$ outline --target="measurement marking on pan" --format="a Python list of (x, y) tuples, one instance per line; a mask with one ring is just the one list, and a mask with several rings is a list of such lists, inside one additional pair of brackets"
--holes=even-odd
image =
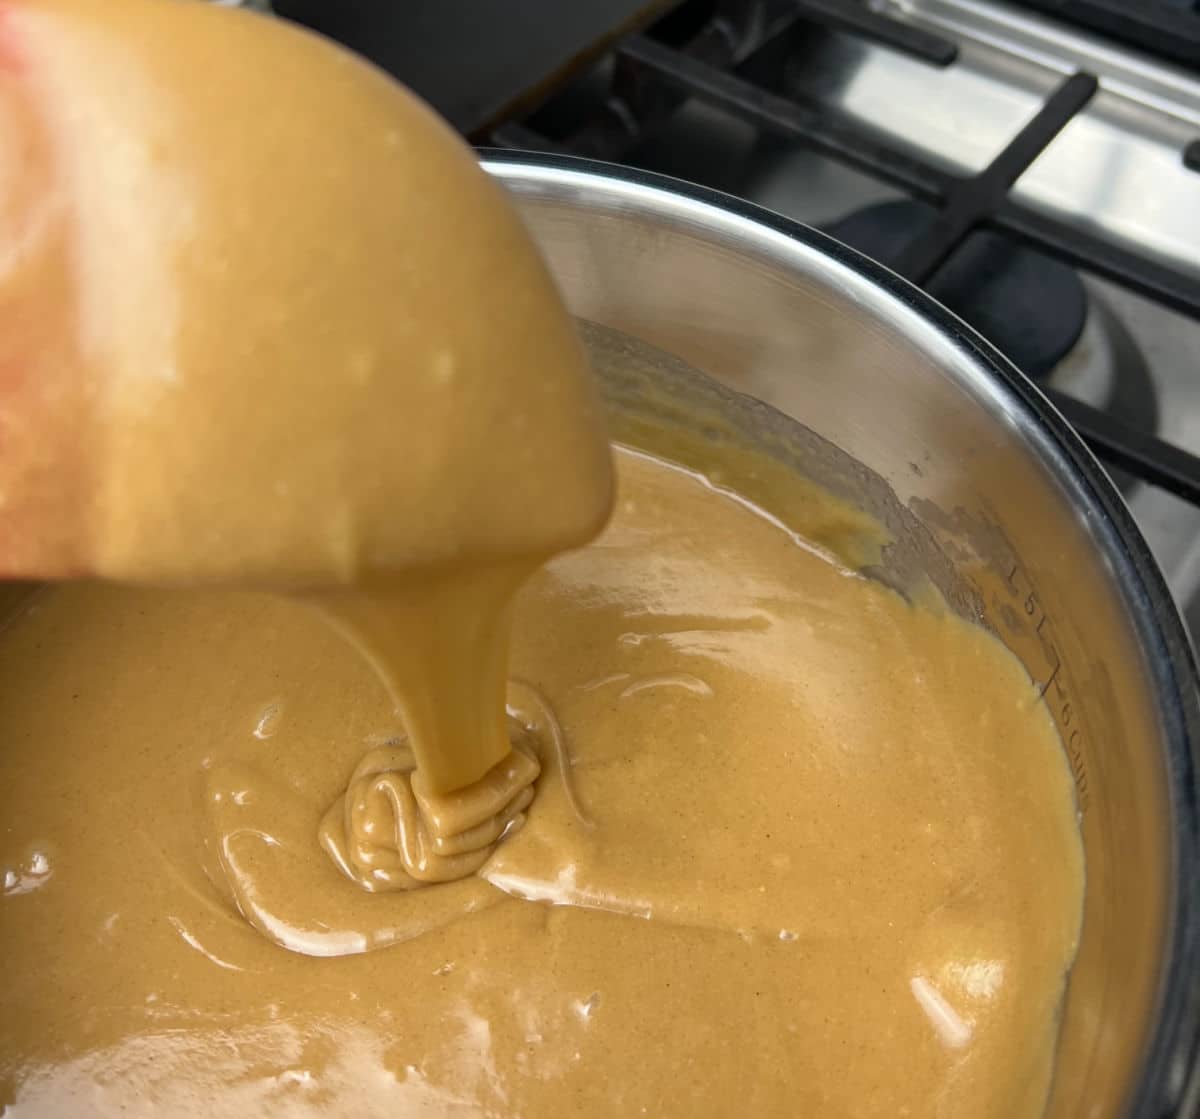
[(1089, 804), (1085, 733), (1072, 700), (1075, 690), (1069, 671), (1063, 663), (1055, 637), (1053, 621), (1041, 605), (1038, 595), (1029, 576), (1019, 565), (1014, 563), (1007, 578), (1008, 587), (1021, 602), (1026, 617), (1033, 626), (1033, 631), (1048, 661), (1043, 680), (1036, 681), (1038, 696), (1047, 706), (1059, 729), (1074, 779), (1080, 812), (1086, 812)]

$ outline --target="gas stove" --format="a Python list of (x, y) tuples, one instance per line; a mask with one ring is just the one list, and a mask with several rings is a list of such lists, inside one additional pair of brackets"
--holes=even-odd
[(275, 10), (331, 34), (378, 61), (423, 94), (472, 140), (496, 146), (582, 154), (656, 170), (723, 190), (826, 230), (920, 284), (985, 335), (1040, 384), (1114, 473), (1195, 635), (1200, 633), (1200, 228), (1200, 0), (1023, 0), (1022, 4), (972, 0), (606, 0), (481, 7), (458, 0), (414, 0), (402, 9), (368, 0), (276, 0)]

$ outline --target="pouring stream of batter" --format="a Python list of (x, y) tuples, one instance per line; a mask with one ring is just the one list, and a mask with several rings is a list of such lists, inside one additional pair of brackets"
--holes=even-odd
[[(6, 2), (3, 125), (30, 155), (21, 177), (32, 186), (1, 213), (4, 242), (26, 246), (8, 286), (21, 306), (5, 315), (7, 357), (28, 375), (9, 386), (0, 476), (7, 500), (0, 526), (0, 569), (18, 575), (92, 574), (123, 581), (251, 586), (304, 592), (375, 666), (403, 716), (416, 777), (415, 819), (434, 845), (476, 843), (423, 873), (450, 878), (487, 855), (497, 820), (514, 825), (537, 769), (510, 750), (504, 696), (513, 594), (549, 556), (594, 537), (611, 509), (612, 467), (596, 392), (570, 321), (527, 235), (471, 154), (431, 112), (376, 70), (283, 23), (164, 0)], [(226, 80), (200, 83), (180, 76), (174, 56), (182, 38), (195, 59), (220, 57)], [(436, 799), (485, 779), (488, 796), (455, 817)], [(280, 96), (282, 73), (304, 76)]]

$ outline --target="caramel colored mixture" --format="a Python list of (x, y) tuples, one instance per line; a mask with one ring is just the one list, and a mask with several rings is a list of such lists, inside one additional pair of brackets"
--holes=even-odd
[(1077, 937), (1083, 876), (1069, 772), (1050, 721), (1022, 669), (990, 635), (845, 570), (764, 509), (643, 450), (620, 451), (616, 515), (595, 543), (612, 505), (611, 456), (579, 344), (537, 256), (496, 189), (434, 117), (373, 70), (307, 36), (246, 15), (162, 0), (14, 0), (0, 5), (0, 231), (11, 251), (0, 263), (0, 548), (6, 572), (107, 577), (40, 590), (21, 602), (0, 632), (0, 1106), (8, 1116), (729, 1116), (1038, 1116), (1052, 1069), (1057, 1008)]
[[(369, 893), (344, 877), (316, 841), (323, 820), (369, 752), (393, 750), (405, 729), (381, 681), (310, 608), (268, 595), (65, 586), (30, 598), (0, 636), (3, 897), (0, 901), (0, 1098), (15, 1116), (641, 1115), (1038, 1116), (1051, 1070), (1058, 1001), (1077, 935), (1083, 877), (1069, 775), (1057, 737), (1023, 669), (989, 634), (840, 569), (747, 504), (651, 457), (622, 452), (615, 519), (595, 545), (552, 561), (518, 596), (509, 711), (542, 768), (527, 822), (470, 878), (424, 890)], [(568, 748), (569, 787), (554, 747), (549, 708)]]

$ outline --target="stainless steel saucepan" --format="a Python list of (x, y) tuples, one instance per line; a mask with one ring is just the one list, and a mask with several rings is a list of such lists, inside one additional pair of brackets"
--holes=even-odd
[(917, 568), (941, 588), (956, 610), (991, 627), (1024, 662), (1058, 725), (1075, 776), (1088, 872), (1083, 938), (1066, 999), (1050, 1116), (1095, 1119), (1190, 1114), (1200, 1088), (1200, 803), (1200, 706), (1193, 652), (1154, 561), (1112, 484), (1074, 434), (1028, 381), (966, 326), (909, 284), (826, 236), (733, 199), (664, 178), (582, 161), (496, 154), (484, 165), (510, 189), (601, 362), (617, 369), (625, 361), (659, 371), (681, 416), (700, 403), (721, 407), (744, 432), (794, 459), (798, 469), (884, 520), (895, 541), (877, 575), (900, 582)]

